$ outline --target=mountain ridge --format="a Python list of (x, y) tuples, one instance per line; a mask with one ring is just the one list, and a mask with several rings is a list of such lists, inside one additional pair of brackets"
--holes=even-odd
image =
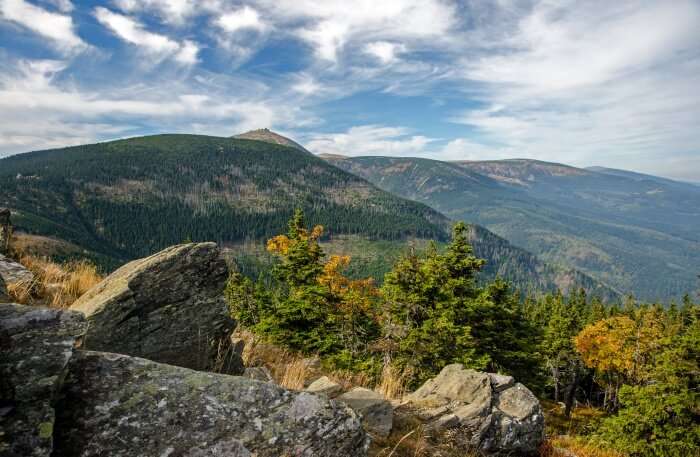
[[(325, 225), (330, 239), (337, 235), (359, 235), (368, 240), (400, 240), (410, 237), (443, 241), (448, 237), (449, 220), (431, 207), (389, 194), (365, 180), (295, 148), (262, 141), (193, 135), (156, 135), (74, 147), (26, 153), (0, 160), (0, 206), (12, 207), (19, 230), (32, 234), (55, 237), (120, 262), (148, 254), (186, 239), (215, 241), (224, 243), (260, 240), (285, 231), (287, 221), (296, 205), (303, 207), (310, 223)], [(487, 256), (491, 275), (507, 272), (514, 284), (526, 291), (534, 284), (547, 290), (580, 283), (592, 291), (601, 290), (609, 297), (616, 297), (617, 293), (578, 273), (547, 266), (531, 254), (478, 227), (474, 241), (476, 251)]]
[(329, 161), (376, 184), (385, 190), (430, 205), (452, 219), (462, 219), (483, 226), (552, 264), (560, 264), (583, 272), (624, 292), (630, 292), (644, 299), (679, 299), (696, 288), (695, 273), (700, 270), (700, 237), (692, 227), (700, 225), (700, 189), (687, 184), (660, 180), (642, 180), (547, 162), (523, 160), (445, 162), (429, 159), (377, 157), (366, 156)]

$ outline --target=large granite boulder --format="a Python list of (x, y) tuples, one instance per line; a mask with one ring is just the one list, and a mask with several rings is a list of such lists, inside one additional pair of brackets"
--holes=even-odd
[(447, 365), (435, 378), (429, 380), (417, 390), (404, 398), (404, 406), (411, 408), (416, 416), (426, 422), (431, 429), (438, 431), (456, 429), (459, 433), (453, 434), (459, 445), (491, 455), (526, 455), (535, 453), (544, 438), (544, 418), (539, 402), (532, 392), (520, 383), (515, 383), (512, 377), (480, 372), (465, 368), (460, 364)]
[(194, 369), (238, 374), (244, 372), (240, 356), (232, 349), (229, 337), (236, 324), (230, 316), (223, 292), (228, 276), (228, 268), (215, 243), (191, 243), (170, 247), (152, 256), (131, 262), (121, 267), (77, 300), (70, 308), (85, 313), (90, 325), (83, 345), (87, 349), (119, 353), (142, 357), (155, 361)]
[(372, 390), (360, 387), (356, 387), (345, 393), (337, 397), (336, 400), (346, 404), (361, 416), (363, 425), (368, 432), (381, 437), (385, 437), (389, 435), (392, 429), (393, 423), (393, 408), (390, 402), (380, 394)]
[(123, 456), (256, 456), (261, 457), (294, 456), (337, 457), (366, 455), (368, 440), (355, 413), (341, 404), (306, 392), (291, 392), (273, 384), (240, 377), (201, 372), (122, 355), (79, 350), (71, 360), (63, 399), (57, 406), (58, 412), (54, 455), (62, 457)]
[(0, 276), (0, 303), (8, 303), (12, 300), (11, 299), (8, 292), (6, 284), (2, 276)]
[(0, 309), (0, 404), (0, 456), (50, 456), (52, 451), (55, 416), (53, 405), (67, 371), (66, 366), (72, 355), (74, 347), (86, 328), (86, 321), (81, 313), (65, 310), (30, 307), (14, 304), (1, 304)]
[(5, 256), (0, 253), (0, 276), (4, 279), (5, 283), (18, 283), (20, 282), (30, 284), (34, 279), (34, 274), (22, 265)]

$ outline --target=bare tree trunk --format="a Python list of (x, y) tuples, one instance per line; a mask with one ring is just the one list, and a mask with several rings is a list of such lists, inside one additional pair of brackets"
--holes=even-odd
[(568, 418), (570, 417), (572, 408), (575, 400), (575, 396), (579, 381), (579, 369), (577, 365), (574, 368), (574, 372), (572, 380), (570, 384), (567, 392), (567, 396), (565, 402), (565, 417)]

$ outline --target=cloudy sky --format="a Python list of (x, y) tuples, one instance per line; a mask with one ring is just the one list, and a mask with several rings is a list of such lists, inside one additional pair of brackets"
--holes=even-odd
[(155, 133), (176, 132), (227, 136), (254, 128), (269, 127), (292, 137), (317, 153), (417, 156), (449, 160), (525, 157), (584, 166), (600, 164), (700, 182), (700, 0), (668, 0), (569, 1), (469, 0), (108, 0), (103, 2), (60, 0), (0, 0), (0, 156), (32, 150)]

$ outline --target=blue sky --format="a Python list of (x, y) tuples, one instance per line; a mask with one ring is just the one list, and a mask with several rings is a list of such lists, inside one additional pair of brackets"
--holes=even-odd
[(268, 127), (292, 137), (316, 153), (413, 156), (450, 160), (526, 157), (583, 166), (598, 165), (627, 169), (700, 182), (700, 3), (696, 0), (541, 1), (513, 0), (353, 0), (113, 0), (104, 2), (60, 0), (0, 0), (0, 155), (147, 134), (173, 132), (228, 136), (250, 129)]

